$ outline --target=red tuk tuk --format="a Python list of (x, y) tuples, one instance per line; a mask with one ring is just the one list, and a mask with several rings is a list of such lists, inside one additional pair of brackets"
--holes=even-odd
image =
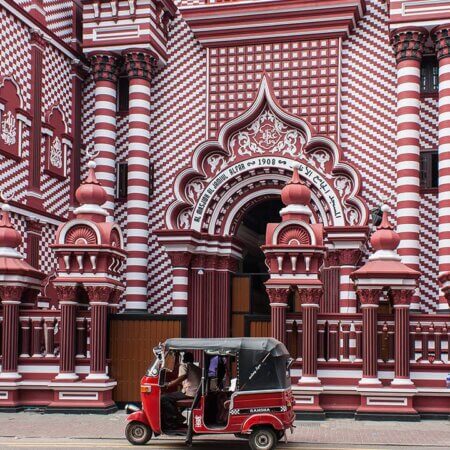
[[(126, 436), (129, 442), (135, 445), (145, 445), (153, 436), (168, 435), (185, 436), (185, 442), (190, 445), (194, 436), (209, 434), (232, 434), (237, 437), (249, 439), (250, 448), (260, 450), (270, 450), (276, 447), (278, 440), (282, 439), (288, 429), (292, 432), (295, 415), (293, 408), (294, 403), (289, 374), (289, 367), (292, 361), (285, 346), (277, 340), (269, 338), (180, 339), (168, 340), (154, 349), (156, 358), (141, 381), (142, 411), (133, 405), (126, 405), (127, 412), (131, 412), (127, 419)], [(181, 425), (176, 429), (167, 429), (161, 419), (161, 400), (167, 381), (177, 378), (177, 365), (180, 354), (191, 350), (201, 362), (202, 378), (194, 397), (176, 402), (178, 407), (186, 414), (186, 424)], [(212, 358), (219, 356), (225, 369), (221, 380), (214, 379), (208, 370)]]

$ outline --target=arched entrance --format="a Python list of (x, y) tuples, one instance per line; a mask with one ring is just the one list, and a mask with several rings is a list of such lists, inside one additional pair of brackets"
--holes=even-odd
[(264, 244), (267, 224), (279, 220), (279, 214), (282, 204), (278, 195), (264, 197), (254, 204), (247, 205), (236, 228), (236, 236), (242, 244), (242, 259), (237, 272), (231, 275), (232, 292), (231, 297), (231, 336), (266, 335), (270, 313), (270, 307), (267, 292), (264, 284), (269, 277), (264, 255), (260, 247)]
[[(244, 311), (241, 304), (232, 304), (236, 298), (236, 286), (230, 282), (230, 274), (245, 275), (244, 268), (255, 264), (260, 267), (256, 247), (260, 241), (267, 223), (279, 221), (280, 204), (275, 207), (282, 188), (292, 177), (293, 164), (297, 164), (300, 177), (311, 190), (311, 202), (312, 222), (320, 222), (328, 229), (337, 231), (330, 234), (329, 245), (331, 249), (337, 242), (340, 248), (358, 248), (366, 236), (361, 230), (367, 224), (368, 214), (366, 205), (360, 197), (361, 179), (357, 171), (342, 159), (342, 152), (335, 142), (326, 137), (317, 135), (308, 123), (282, 109), (273, 95), (269, 82), (264, 77), (254, 103), (245, 113), (227, 123), (220, 131), (218, 141), (206, 141), (194, 150), (190, 166), (177, 175), (174, 185), (175, 200), (167, 210), (165, 228), (158, 232), (159, 240), (171, 257), (174, 278), (173, 311), (179, 314), (188, 314), (189, 332), (192, 336), (225, 336), (233, 333), (229, 312)], [(250, 225), (247, 236), (243, 236), (246, 225)], [(255, 224), (254, 217), (261, 218)]]

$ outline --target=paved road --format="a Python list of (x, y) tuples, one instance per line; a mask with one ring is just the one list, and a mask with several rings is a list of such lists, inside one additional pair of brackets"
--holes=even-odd
[[(31, 439), (0, 439), (0, 449), (28, 449), (32, 448), (41, 449), (68, 449), (72, 450), (91, 449), (102, 450), (117, 449), (146, 448), (150, 450), (171, 450), (186, 449), (182, 440), (166, 439), (153, 439), (149, 444), (144, 447), (134, 447), (129, 444), (123, 439), (106, 440), (102, 439), (59, 439), (55, 440)], [(278, 449), (295, 450), (416, 450), (449, 450), (450, 446), (433, 446), (373, 445), (365, 446), (324, 444), (292, 443), (280, 444)], [(237, 450), (250, 450), (245, 441), (235, 439), (225, 440), (222, 439), (218, 440), (198, 439), (193, 446), (194, 449), (208, 450), (220, 450), (224, 449)]]
[[(289, 443), (278, 448), (310, 450), (354, 450), (385, 450), (389, 449), (402, 450), (450, 450), (450, 421), (391, 422), (355, 421), (351, 419), (331, 419), (324, 421), (297, 421), (294, 435), (289, 436)], [(5, 449), (55, 448), (68, 449), (119, 449), (132, 448), (124, 438), (126, 415), (123, 411), (110, 415), (83, 415), (41, 414), (37, 412), (7, 413), (0, 413), (0, 450)], [(248, 450), (247, 442), (240, 440), (218, 436), (214, 437), (195, 438), (193, 448), (217, 450), (227, 449), (236, 450)], [(176, 450), (185, 448), (182, 438), (171, 439), (160, 437), (149, 442), (147, 449)]]

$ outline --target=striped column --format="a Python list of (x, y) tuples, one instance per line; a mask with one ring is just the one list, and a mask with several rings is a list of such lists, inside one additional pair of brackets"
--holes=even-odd
[[(397, 195), (397, 231), (401, 239), (398, 251), (403, 263), (415, 270), (419, 270), (419, 256), (420, 252), (419, 243), (420, 221), (419, 215), (420, 197), (420, 149), (419, 142), (420, 120), (420, 68), (424, 44), (427, 38), (427, 30), (422, 28), (395, 29), (391, 34), (391, 42), (393, 46), (397, 63), (397, 135), (396, 139), (397, 153), (396, 167), (397, 173), (396, 191)], [(420, 310), (420, 298), (417, 291), (413, 298), (411, 308), (415, 310)]]
[(90, 57), (95, 85), (95, 103), (94, 118), (95, 122), (94, 141), (94, 151), (96, 155), (96, 175), (107, 194), (107, 200), (104, 207), (108, 212), (109, 216), (107, 220), (113, 221), (116, 178), (116, 98), (117, 72), (117, 56), (111, 53), (106, 52), (91, 54)]
[(189, 277), (189, 267), (192, 254), (185, 252), (170, 252), (169, 255), (172, 264), (173, 284), (172, 303), (173, 301), (172, 314), (183, 315), (187, 315), (188, 307)]
[[(439, 61), (439, 274), (443, 292), (448, 297), (450, 294), (450, 36), (449, 38), (450, 24), (435, 28), (432, 32), (433, 41), (435, 41), (437, 57)], [(438, 311), (443, 312), (449, 310), (449, 304), (442, 292), (439, 298)]]
[(128, 182), (127, 205), (127, 248), (128, 254), (126, 272), (126, 310), (132, 310), (147, 311), (147, 291), (148, 277), (147, 266), (149, 254), (149, 231), (148, 227), (149, 205), (149, 140), (151, 72), (156, 60), (152, 53), (141, 49), (131, 49), (124, 52), (125, 67), (129, 77), (129, 123), (128, 146)]

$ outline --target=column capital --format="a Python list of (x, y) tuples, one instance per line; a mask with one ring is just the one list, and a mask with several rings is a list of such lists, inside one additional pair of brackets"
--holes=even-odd
[(278, 288), (280, 287), (275, 288), (267, 286), (267, 291), (271, 305), (277, 305), (281, 306), (282, 304), (287, 305), (289, 292), (290, 292), (290, 288)]
[(110, 299), (113, 292), (113, 288), (108, 286), (104, 286), (98, 285), (100, 286), (86, 286), (86, 291), (88, 295), (90, 303), (108, 303)]
[(337, 251), (337, 252), (339, 260), (339, 265), (356, 266), (361, 258), (362, 253), (360, 249), (341, 249)]
[(174, 252), (169, 252), (168, 255), (171, 261), (173, 267), (177, 267), (188, 268), (189, 265), (192, 257), (192, 254), (188, 252), (184, 251), (178, 251)]
[(109, 52), (96, 52), (89, 55), (89, 59), (91, 64), (94, 81), (108, 81), (116, 83), (118, 78), (118, 66), (119, 58), (116, 54)]
[(431, 32), (431, 36), (433, 41), (435, 45), (436, 53), (438, 60), (450, 56), (450, 24), (445, 24), (435, 27)]
[(130, 49), (122, 51), (122, 55), (125, 63), (125, 69), (127, 73), (129, 78), (142, 78), (146, 80), (151, 80), (152, 72), (156, 66), (158, 59), (157, 55), (152, 52), (148, 50), (142, 49)]
[(362, 307), (367, 306), (371, 306), (378, 307), (379, 303), (379, 299), (382, 292), (381, 290), (377, 289), (358, 289), (357, 291), (357, 295), (360, 300), (361, 304)]
[(45, 48), (47, 43), (46, 42), (45, 37), (42, 31), (38, 28), (30, 28), (30, 39), (31, 45), (34, 45), (40, 47), (43, 51)]
[(24, 290), (24, 286), (4, 285), (0, 287), (0, 298), (2, 303), (11, 303), (9, 302), (19, 303), (21, 300), (22, 294)]
[(323, 288), (314, 287), (308, 288), (302, 287), (298, 287), (298, 290), (302, 307), (305, 306), (312, 306), (319, 307), (320, 302), (323, 292)]
[(409, 27), (407, 28), (401, 28), (393, 30), (390, 35), (391, 45), (393, 46), (396, 59), (398, 63), (405, 60), (414, 60), (421, 61), (424, 49), (424, 46), (428, 36), (428, 32), (425, 28), (419, 27)]
[(56, 285), (55, 287), (57, 292), (58, 298), (60, 302), (76, 302), (77, 296), (77, 286), (73, 285)]
[(390, 294), (393, 300), (394, 306), (395, 307), (401, 306), (405, 306), (409, 307), (410, 304), (414, 293), (414, 290), (408, 289), (400, 289), (398, 290), (391, 290)]

